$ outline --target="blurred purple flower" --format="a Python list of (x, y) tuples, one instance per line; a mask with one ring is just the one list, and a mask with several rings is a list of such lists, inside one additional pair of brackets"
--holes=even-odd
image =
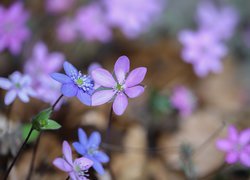
[(1, 88), (8, 91), (6, 94), (5, 98), (4, 100), (6, 105), (10, 105), (15, 99), (17, 95), (18, 96), (22, 102), (26, 103), (29, 102), (29, 96), (34, 97), (36, 94), (34, 90), (32, 89), (31, 84), (31, 77), (27, 75), (22, 75), (20, 72), (16, 71), (9, 76), (9, 79), (0, 77), (0, 88)]
[(211, 32), (202, 30), (195, 32), (187, 30), (184, 30), (179, 33), (179, 40), (185, 48), (182, 51), (182, 57), (186, 63), (191, 63), (193, 66), (196, 74), (200, 77), (205, 77), (210, 72), (218, 73), (222, 71), (222, 58), (226, 55), (227, 51), (227, 49), (221, 41)]
[(152, 23), (152, 22), (161, 11), (163, 6), (163, 1), (157, 0), (103, 0), (106, 10), (108, 23), (109, 22), (112, 26), (120, 28), (126, 37), (131, 38), (135, 38), (138, 36), (143, 32), (145, 32)]
[[(53, 104), (55, 100), (55, 98), (60, 96), (59, 90), (60, 88), (60, 83), (56, 82), (51, 79), (49, 75), (53, 72), (58, 71), (62, 68), (62, 65), (64, 60), (64, 56), (62, 53), (52, 52), (54, 53), (49, 53), (47, 48), (45, 44), (42, 42), (38, 42), (34, 47), (32, 56), (26, 63), (24, 69), (25, 69), (25, 73), (29, 75), (32, 79), (32, 86), (35, 90), (37, 93), (37, 98), (43, 101), (48, 103)], [(57, 108), (61, 105), (59, 104), (58, 103)]]
[(89, 168), (93, 165), (93, 162), (90, 160), (84, 157), (78, 158), (73, 161), (72, 158), (72, 151), (70, 146), (67, 141), (64, 141), (63, 144), (62, 150), (63, 154), (63, 158), (56, 158), (53, 162), (54, 166), (63, 171), (67, 172), (72, 180), (88, 180), (87, 176), (89, 176), (87, 173)]
[(28, 14), (23, 8), (23, 4), (19, 2), (14, 4), (13, 4), (8, 8), (10, 9), (6, 9), (2, 6), (0, 6), (0, 52), (1, 52), (6, 48), (8, 48), (12, 54), (16, 54), (15, 55), (19, 53), (22, 47), (23, 42), (26, 41), (30, 34), (30, 32), (26, 25), (26, 23), (28, 19)]
[(171, 101), (172, 106), (179, 110), (180, 115), (184, 117), (189, 115), (193, 112), (196, 107), (196, 99), (192, 92), (187, 88), (184, 86), (177, 86), (176, 88), (175, 86), (173, 93), (170, 98), (170, 103)]
[(92, 71), (92, 76), (95, 82), (105, 88), (101, 90), (95, 92), (92, 96), (92, 105), (94, 106), (101, 105), (109, 101), (114, 97), (113, 109), (115, 114), (119, 115), (123, 114), (128, 104), (128, 98), (126, 97), (133, 98), (140, 96), (144, 91), (144, 87), (141, 85), (139, 85), (143, 80), (146, 74), (147, 69), (144, 67), (140, 67), (135, 69), (129, 73), (130, 63), (129, 59), (125, 56), (121, 56), (116, 62), (114, 69), (115, 77), (114, 77), (106, 70), (102, 68), (98, 68)]
[(77, 28), (76, 24), (74, 20), (72, 20), (65, 18), (67, 19), (63, 19), (58, 25), (56, 30), (57, 38), (61, 41), (65, 43), (69, 43), (74, 41), (76, 39), (77, 35)]
[(112, 34), (111, 30), (106, 21), (104, 12), (100, 6), (96, 3), (93, 3), (89, 5), (81, 8), (80, 8), (78, 12), (77, 13), (75, 21), (76, 21), (77, 27), (82, 37), (88, 41), (91, 41), (98, 40), (102, 42), (106, 42), (110, 40), (112, 36)]
[(235, 127), (236, 126), (231, 125), (228, 129), (228, 137), (225, 139), (223, 139), (217, 140), (216, 144), (217, 148), (225, 152), (226, 152), (226, 162), (230, 164), (232, 164), (238, 162), (248, 167), (250, 167), (250, 129), (247, 129), (240, 132), (239, 133)]
[(75, 1), (76, 0), (46, 0), (46, 2), (45, 6), (47, 11), (51, 13), (62, 13), (68, 10), (74, 5)]
[(69, 97), (77, 96), (77, 97), (83, 104), (91, 106), (91, 96), (94, 90), (94, 82), (91, 77), (92, 76), (82, 74), (81, 72), (76, 69), (73, 65), (68, 62), (64, 62), (64, 64), (63, 64), (66, 75), (65, 74), (57, 73), (52, 73), (51, 76), (52, 78), (61, 83), (62, 83), (61, 92), (64, 96)]
[(74, 141), (73, 146), (78, 153), (93, 161), (93, 167), (98, 173), (102, 175), (105, 173), (102, 163), (106, 163), (109, 162), (109, 158), (106, 154), (99, 150), (99, 146), (101, 142), (101, 136), (99, 132), (93, 132), (88, 139), (86, 134), (83, 129), (79, 128), (78, 131), (79, 142), (75, 142)]
[(215, 37), (216, 36), (218, 37), (216, 38), (226, 39), (224, 40), (230, 39), (234, 32), (234, 30), (238, 22), (239, 16), (237, 11), (233, 8), (228, 6), (222, 7), (221, 8), (217, 7), (210, 1), (204, 0), (206, 1), (201, 1), (201, 2), (198, 7), (197, 17), (200, 28), (211, 31), (213, 31)]

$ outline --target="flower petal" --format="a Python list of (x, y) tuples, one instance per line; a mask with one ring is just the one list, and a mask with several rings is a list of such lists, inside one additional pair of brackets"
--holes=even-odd
[(115, 95), (115, 91), (111, 90), (103, 90), (95, 92), (92, 96), (92, 106), (96, 106), (104, 104), (110, 100), (111, 100), (114, 95)]
[(89, 94), (85, 93), (81, 90), (78, 90), (77, 97), (82, 103), (88, 106), (92, 105), (91, 104), (91, 96)]
[(83, 145), (78, 142), (75, 142), (72, 144), (74, 148), (77, 152), (78, 153), (82, 155), (85, 155), (86, 153), (86, 148), (83, 146), (85, 145)]
[(247, 130), (242, 131), (239, 137), (239, 142), (241, 145), (245, 145), (249, 143), (250, 143), (250, 129), (245, 129)]
[(109, 162), (110, 159), (108, 158), (110, 157), (106, 156), (108, 155), (103, 152), (99, 151), (98, 152), (94, 154), (94, 158), (100, 162), (105, 163)]
[(6, 94), (4, 101), (6, 105), (10, 105), (15, 99), (17, 95), (17, 92), (14, 90), (10, 90), (12, 91), (8, 91)]
[(66, 172), (70, 172), (72, 169), (72, 167), (62, 158), (57, 158), (53, 161), (53, 165), (60, 169), (61, 170)]
[(11, 88), (12, 84), (7, 78), (0, 78), (0, 88), (7, 90)]
[(122, 115), (124, 112), (128, 104), (128, 100), (125, 94), (123, 93), (119, 93), (116, 97), (113, 104), (113, 109), (116, 115)]
[(141, 68), (137, 68), (130, 72), (127, 78), (125, 83), (126, 87), (132, 87), (141, 83), (143, 80), (146, 74), (147, 70), (147, 68), (143, 67), (139, 67)]
[(102, 68), (98, 68), (94, 70), (93, 70), (91, 74), (92, 77), (96, 83), (104, 87), (106, 87), (113, 88), (116, 84), (116, 82), (111, 74), (106, 70)]
[(250, 152), (244, 151), (240, 154), (240, 160), (242, 164), (248, 167), (250, 167)]
[(88, 143), (88, 147), (94, 147), (98, 148), (100, 144), (101, 140), (101, 136), (99, 132), (96, 131), (94, 132), (90, 135)]
[(226, 162), (230, 164), (232, 164), (236, 162), (237, 162), (239, 157), (238, 158), (238, 153), (233, 151), (228, 153), (227, 152), (226, 158)]
[(63, 65), (65, 73), (70, 77), (70, 76), (75, 75), (78, 73), (77, 69), (70, 63), (66, 61), (66, 63), (65, 61)]
[(216, 144), (217, 148), (223, 151), (228, 151), (232, 149), (232, 143), (230, 141), (223, 139), (219, 140), (216, 142)]
[(70, 79), (71, 78), (63, 74), (59, 73), (53, 73), (49, 76), (52, 76), (50, 77), (57, 81), (61, 83), (70, 83), (73, 81)]
[(22, 78), (22, 74), (18, 71), (16, 71), (9, 76), (12, 82), (15, 83), (19, 83), (20, 79)]
[(67, 83), (69, 84), (63, 84), (61, 88), (61, 91), (64, 96), (68, 97), (72, 97), (77, 95), (78, 88), (75, 84), (71, 83)]
[(22, 102), (26, 103), (29, 102), (29, 98), (26, 92), (22, 91), (19, 91), (18, 94), (19, 99), (20, 98)]
[(103, 167), (101, 163), (97, 161), (94, 161), (93, 168), (101, 175), (103, 175), (105, 172)]
[(63, 149), (62, 147), (63, 154), (67, 162), (71, 165), (73, 165), (72, 156), (72, 151), (70, 146), (68, 142), (67, 141), (63, 141)]
[(229, 138), (233, 141), (238, 141), (238, 132), (235, 126), (234, 125), (230, 125), (228, 128), (228, 134)]
[(127, 56), (123, 56), (119, 57), (115, 64), (114, 69), (115, 74), (117, 79), (119, 83), (119, 84), (123, 83), (123, 82), (125, 79), (126, 74), (129, 72), (130, 64), (130, 62)]
[(139, 85), (140, 86), (136, 86), (128, 88), (125, 89), (125, 93), (127, 94), (129, 98), (133, 98), (137, 97), (143, 93), (144, 91), (144, 87)]
[(83, 157), (75, 159), (74, 164), (74, 166), (78, 166), (81, 170), (87, 170), (93, 165), (93, 161), (87, 158)]
[(80, 128), (78, 130), (78, 137), (80, 142), (83, 146), (87, 145), (87, 136), (84, 130)]

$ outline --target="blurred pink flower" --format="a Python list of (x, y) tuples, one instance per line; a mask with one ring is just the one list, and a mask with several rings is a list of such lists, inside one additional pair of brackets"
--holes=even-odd
[(111, 30), (106, 21), (104, 12), (100, 6), (96, 3), (93, 3), (89, 5), (81, 8), (77, 11), (75, 22), (76, 20), (77, 27), (82, 37), (88, 41), (92, 41), (97, 40), (102, 42), (106, 42), (110, 40), (112, 36), (112, 34)]
[(56, 31), (57, 37), (61, 42), (68, 43), (72, 42), (76, 39), (77, 35), (77, 31), (76, 24), (74, 20), (67, 19), (63, 19), (58, 25)]
[(221, 139), (217, 140), (216, 144), (217, 148), (225, 152), (226, 152), (226, 162), (230, 164), (232, 164), (238, 162), (248, 167), (250, 167), (250, 130), (249, 128), (240, 132), (239, 133), (235, 127), (236, 126), (231, 125), (228, 129), (228, 137), (224, 139)]
[(30, 32), (26, 25), (26, 23), (28, 19), (28, 13), (24, 10), (23, 6), (24, 5), (20, 2), (13, 4), (8, 8), (10, 9), (6, 9), (2, 6), (0, 6), (0, 52), (4, 50), (6, 48), (8, 48), (12, 54), (18, 54), (21, 50), (23, 42), (27, 40), (30, 34)]
[(112, 26), (120, 28), (126, 37), (131, 38), (135, 38), (141, 34), (143, 32), (147, 31), (148, 27), (152, 24), (152, 22), (161, 11), (163, 6), (162, 1), (158, 0), (103, 0), (106, 10), (108, 23), (109, 22)]
[(62, 13), (68, 10), (74, 5), (75, 1), (76, 0), (46, 0), (46, 2), (45, 6), (47, 11), (53, 13)]
[(218, 73), (222, 71), (222, 58), (226, 55), (227, 51), (227, 49), (223, 43), (215, 36), (214, 36), (213, 32), (201, 30), (195, 32), (188, 30), (184, 30), (179, 33), (179, 40), (185, 48), (182, 51), (182, 57), (186, 63), (191, 63), (193, 66), (196, 74), (200, 77), (205, 77), (210, 72)]
[(205, 30), (213, 31), (215, 36), (222, 39), (230, 39), (234, 32), (234, 30), (238, 22), (239, 17), (238, 13), (233, 7), (225, 6), (220, 8), (215, 6), (211, 1), (208, 1), (204, 0), (206, 1), (201, 1), (201, 2), (198, 7), (197, 17), (198, 21), (199, 24), (202, 29), (207, 29)]
[(173, 107), (177, 109), (179, 111), (180, 115), (184, 117), (189, 115), (193, 112), (196, 107), (196, 99), (192, 92), (187, 88), (184, 86), (178, 86), (176, 87), (175, 87), (172, 94), (170, 98), (170, 101)]
[[(37, 98), (45, 102), (52, 104), (54, 103), (56, 98), (60, 96), (60, 85), (59, 83), (54, 81), (50, 78), (49, 74), (55, 71), (59, 71), (61, 69), (64, 59), (64, 55), (60, 53), (55, 52), (51, 53), (49, 53), (47, 48), (45, 44), (41, 42), (38, 42), (34, 47), (32, 56), (31, 57), (26, 63), (24, 69), (25, 67), (25, 72), (32, 77), (32, 87), (36, 90), (37, 94)], [(60, 105), (56, 106), (59, 107)]]

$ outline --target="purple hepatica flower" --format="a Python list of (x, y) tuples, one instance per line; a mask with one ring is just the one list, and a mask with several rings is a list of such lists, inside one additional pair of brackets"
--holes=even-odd
[(206, 29), (210, 31), (213, 31), (215, 36), (219, 38), (227, 40), (228, 39), (233, 35), (234, 31), (235, 28), (238, 22), (239, 16), (237, 12), (234, 8), (227, 6), (219, 8), (214, 5), (211, 1), (201, 1), (201, 2), (198, 7), (197, 17), (198, 21), (199, 24), (202, 29)]
[(61, 83), (62, 83), (61, 91), (64, 96), (69, 97), (77, 96), (77, 97), (83, 104), (91, 106), (91, 96), (94, 90), (94, 82), (91, 77), (92, 76), (82, 74), (81, 72), (76, 69), (73, 65), (68, 62), (64, 62), (64, 64), (63, 64), (66, 75), (59, 73), (52, 73), (51, 76), (52, 78)]
[(72, 20), (65, 18), (67, 19), (63, 19), (58, 25), (56, 30), (57, 32), (57, 38), (61, 41), (65, 43), (69, 43), (74, 41), (76, 39), (77, 35), (77, 29), (76, 22)]
[(109, 22), (112, 26), (120, 28), (126, 37), (131, 38), (135, 38), (141, 34), (142, 32), (146, 31), (148, 27), (152, 24), (152, 20), (161, 12), (163, 5), (162, 1), (160, 0), (107, 0), (103, 0), (106, 10), (108, 23)]
[(75, 19), (77, 26), (78, 29), (83, 38), (87, 40), (87, 41), (91, 41), (98, 40), (102, 42), (106, 42), (110, 40), (112, 36), (111, 30), (106, 20), (105, 19), (104, 13), (100, 6), (96, 3), (94, 3), (80, 9), (77, 14)]
[(56, 158), (53, 162), (54, 165), (61, 170), (67, 172), (72, 180), (88, 180), (87, 175), (88, 177), (87, 171), (88, 173), (88, 169), (93, 165), (93, 162), (91, 160), (84, 157), (78, 158), (73, 161), (72, 158), (72, 151), (70, 146), (66, 140), (65, 142), (64, 140), (62, 149), (63, 153), (63, 158)]
[(170, 103), (171, 101), (172, 106), (179, 110), (181, 116), (185, 117), (186, 116), (190, 115), (192, 113), (196, 106), (196, 99), (190, 90), (188, 89), (184, 86), (177, 86), (176, 88), (175, 86), (173, 93), (170, 98)]
[(31, 76), (32, 78), (32, 86), (35, 90), (37, 93), (37, 98), (43, 101), (48, 103), (53, 104), (55, 100), (55, 97), (59, 97), (59, 96), (60, 83), (57, 82), (52, 80), (49, 75), (50, 74), (61, 69), (64, 60), (64, 56), (62, 53), (52, 52), (54, 53), (49, 53), (47, 48), (45, 44), (41, 42), (38, 42), (34, 47), (32, 57), (26, 62), (25, 67), (25, 73)]
[(57, 14), (58, 13), (62, 13), (68, 10), (74, 5), (75, 1), (76, 0), (46, 0), (46, 9), (48, 12)]
[(117, 61), (114, 68), (115, 76), (114, 78), (106, 69), (98, 68), (92, 71), (92, 76), (95, 82), (101, 86), (105, 89), (97, 91), (92, 95), (92, 105), (94, 106), (101, 105), (109, 101), (114, 97), (113, 109), (115, 114), (119, 115), (123, 114), (128, 104), (128, 98), (126, 97), (133, 98), (137, 97), (144, 92), (144, 88), (142, 85), (138, 85), (143, 81), (147, 70), (145, 67), (140, 67), (135, 69), (129, 73), (130, 63), (128, 57), (122, 55)]
[(226, 55), (227, 51), (226, 47), (224, 45), (218, 38), (214, 36), (212, 32), (201, 30), (196, 32), (188, 31), (190, 30), (185, 30), (179, 33), (179, 41), (183, 44), (184, 48), (182, 52), (182, 56), (185, 62), (187, 62), (193, 64), (195, 72), (199, 77), (205, 77), (210, 71), (216, 73), (218, 73), (222, 71), (222, 61), (221, 63), (222, 58)]
[(28, 19), (28, 13), (24, 11), (23, 6), (23, 4), (19, 2), (12, 5), (9, 9), (5, 9), (4, 7), (0, 6), (0, 52), (4, 50), (6, 48), (8, 48), (12, 54), (18, 54), (20, 51), (22, 47), (22, 43), (27, 40), (30, 34), (30, 32), (26, 25), (26, 23)]
[(36, 93), (34, 91), (31, 86), (31, 80), (30, 76), (26, 75), (22, 75), (20, 72), (16, 71), (9, 76), (9, 79), (5, 78), (0, 78), (0, 88), (7, 90), (8, 90), (4, 100), (6, 105), (10, 105), (15, 99), (17, 95), (18, 96), (22, 102), (26, 103), (29, 102), (29, 96), (35, 97)]
[(100, 133), (96, 132), (93, 132), (90, 136), (88, 140), (85, 132), (80, 128), (79, 127), (78, 132), (79, 142), (74, 142), (73, 145), (76, 151), (80, 154), (93, 161), (93, 167), (99, 174), (103, 175), (105, 172), (103, 167), (101, 163), (105, 163), (109, 162), (109, 158), (106, 154), (99, 150), (99, 146), (101, 142), (101, 137)]
[(230, 164), (232, 164), (238, 162), (248, 167), (250, 167), (250, 129), (243, 130), (243, 131), (239, 133), (236, 128), (232, 125), (228, 127), (228, 138), (224, 139), (217, 140), (216, 144), (218, 149), (219, 149), (227, 153), (226, 158), (226, 162)]

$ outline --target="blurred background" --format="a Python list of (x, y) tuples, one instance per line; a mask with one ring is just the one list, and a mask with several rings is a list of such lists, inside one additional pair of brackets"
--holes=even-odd
[[(85, 74), (89, 73), (89, 67), (99, 65), (112, 72), (114, 64), (120, 56), (125, 55), (130, 59), (132, 69), (145, 65), (148, 70), (144, 81), (145, 91), (139, 98), (129, 100), (129, 105), (123, 116), (113, 116), (109, 140), (101, 145), (102, 150), (109, 153), (111, 161), (105, 165), (106, 175), (100, 176), (90, 169), (90, 179), (147, 180), (218, 179), (250, 179), (250, 169), (239, 164), (229, 165), (225, 163), (224, 153), (216, 148), (215, 141), (227, 135), (227, 126), (232, 123), (240, 129), (249, 128), (250, 124), (250, 25), (250, 0), (242, 0), (141, 0), (22, 0), (18, 1), (0, 0), (0, 76), (7, 78), (14, 72), (18, 71), (31, 77), (32, 88), (37, 92), (37, 96), (30, 99), (29, 103), (24, 103), (17, 98), (10, 107), (4, 104), (5, 90), (0, 89), (0, 175), (2, 175), (17, 152), (27, 133), (31, 117), (54, 102), (60, 95), (60, 85), (48, 75), (54, 72), (63, 72), (62, 64), (66, 59)], [(42, 134), (31, 179), (66, 179), (67, 175), (52, 165), (52, 160), (62, 155), (61, 148), (63, 140), (71, 142), (77, 141), (77, 130), (80, 126), (89, 134), (96, 130), (105, 135), (108, 123), (109, 113), (112, 103), (96, 107), (86, 107), (76, 98), (64, 98), (52, 115), (63, 127), (59, 130)], [(28, 173), (32, 152), (37, 135), (34, 135), (11, 172), (10, 179), (25, 179)]]

